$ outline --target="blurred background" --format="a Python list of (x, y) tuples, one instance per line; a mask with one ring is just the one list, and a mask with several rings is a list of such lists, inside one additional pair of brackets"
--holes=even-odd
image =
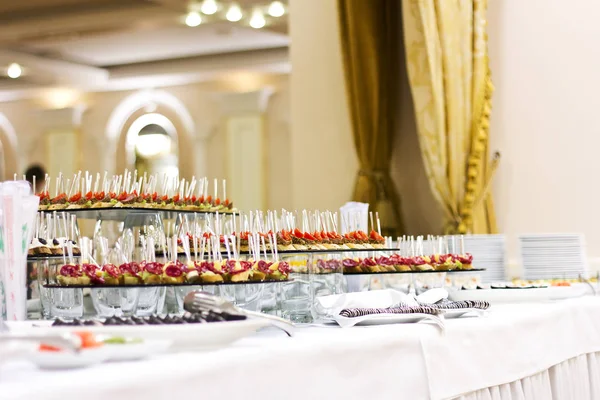
[[(240, 208), (335, 209), (352, 199), (359, 166), (345, 83), (338, 2), (334, 0), (195, 0), (31, 0), (0, 2), (0, 178), (9, 179), (38, 163), (52, 176), (80, 171), (120, 173), (125, 169), (228, 179), (228, 194)], [(584, 232), (590, 244), (600, 240), (594, 181), (600, 125), (593, 100), (599, 84), (593, 77), (600, 64), (590, 38), (600, 35), (592, 1), (505, 0), (490, 2), (485, 23), (489, 40), (489, 58), (495, 90), (490, 125), (489, 149), (502, 151), (502, 160), (489, 190), (496, 207), (497, 230), (510, 235), (526, 232)], [(396, 232), (414, 234), (441, 233), (447, 223), (441, 203), (433, 196), (422, 159), (406, 65), (401, 14), (397, 19), (398, 69), (391, 89), (398, 98), (397, 107), (386, 115), (395, 121), (389, 174), (401, 200), (391, 212), (401, 213), (402, 229), (395, 225)], [(594, 264), (599, 254), (589, 254)]]

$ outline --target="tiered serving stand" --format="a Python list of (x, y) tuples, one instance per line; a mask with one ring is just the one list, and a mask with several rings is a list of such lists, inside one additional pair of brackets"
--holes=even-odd
[[(280, 260), (289, 262), (292, 271), (286, 281), (255, 281), (190, 284), (114, 285), (59, 286), (54, 278), (56, 270), (65, 263), (62, 255), (28, 256), (28, 268), (33, 275), (37, 274), (43, 318), (68, 318), (116, 315), (147, 315), (155, 313), (183, 313), (183, 298), (188, 292), (198, 289), (222, 296), (249, 310), (275, 314), (299, 323), (310, 323), (328, 318), (315, 299), (321, 296), (376, 289), (390, 288), (406, 291), (418, 291), (444, 286), (448, 274), (465, 273), (477, 274), (481, 269), (434, 271), (403, 271), (344, 273), (342, 261), (348, 259), (390, 255), (399, 251), (395, 248), (380, 249), (308, 250), (279, 251)], [(214, 212), (197, 212), (181, 210), (164, 210), (144, 208), (89, 208), (85, 209), (56, 210), (57, 213), (68, 213), (76, 215), (78, 220), (95, 220), (94, 236), (100, 234), (106, 221), (122, 223), (121, 232), (131, 229), (137, 247), (140, 236), (152, 235), (165, 229), (165, 220), (176, 229), (181, 225), (185, 214), (194, 219), (204, 218)], [(90, 290), (94, 305), (85, 307), (84, 296)], [(218, 213), (223, 219), (231, 218), (236, 213)], [(250, 253), (240, 252), (241, 260), (251, 258)], [(185, 255), (179, 255), (180, 260), (185, 262)], [(109, 304), (111, 296), (115, 304)]]

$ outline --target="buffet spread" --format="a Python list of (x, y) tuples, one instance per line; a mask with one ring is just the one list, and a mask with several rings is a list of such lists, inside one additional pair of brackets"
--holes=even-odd
[[(545, 301), (590, 294), (580, 282), (564, 280), (483, 283), (480, 274), (485, 271), (465, 246), (464, 237), (438, 236), (382, 237), (381, 222), (377, 213), (362, 214), (313, 210), (291, 211), (281, 210), (238, 211), (227, 196), (225, 181), (209, 181), (207, 177), (189, 180), (126, 172), (113, 176), (78, 172), (72, 179), (46, 177), (43, 190), (37, 194), (38, 208), (29, 226), (23, 260), (27, 268), (27, 315), (37, 322), (18, 321), (0, 325), (0, 351), (3, 337), (17, 341), (34, 336), (39, 345), (28, 358), (42, 368), (72, 368), (94, 364), (116, 358), (115, 350), (101, 352), (103, 357), (70, 357), (74, 348), (88, 354), (102, 347), (144, 345), (145, 351), (132, 352), (131, 359), (145, 358), (156, 349), (200, 350), (228, 345), (260, 329), (273, 326), (292, 336), (297, 326), (351, 326), (424, 322), (445, 336), (449, 319), (486, 316), (493, 306), (521, 296), (508, 293), (525, 293), (522, 298)], [(24, 292), (5, 279), (9, 302)], [(93, 233), (83, 236), (80, 224), (87, 219), (94, 223)], [(110, 227), (117, 221), (116, 232)]]

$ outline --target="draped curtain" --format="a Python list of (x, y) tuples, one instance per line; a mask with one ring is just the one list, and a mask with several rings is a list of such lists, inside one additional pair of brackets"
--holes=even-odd
[(371, 209), (378, 211), (387, 234), (404, 234), (404, 225), (401, 215), (400, 200), (390, 175), (390, 168), (394, 130), (394, 116), (397, 112), (398, 102), (398, 75), (400, 40), (397, 27), (400, 22), (400, 3), (396, 0), (338, 0), (341, 44), (347, 94), (352, 124), (352, 132), (360, 166), (353, 195), (354, 200), (370, 204)]
[(494, 208), (489, 191), (491, 177), (499, 162), (499, 153), (489, 163), (489, 120), (493, 87), (491, 80), (487, 48), (486, 20), (487, 0), (402, 0), (402, 10), (407, 66), (414, 106), (420, 145), (431, 189), (446, 214), (446, 233), (492, 233), (496, 231)]

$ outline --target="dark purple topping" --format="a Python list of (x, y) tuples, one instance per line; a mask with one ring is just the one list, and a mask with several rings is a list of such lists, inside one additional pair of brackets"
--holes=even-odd
[(285, 275), (289, 274), (291, 272), (291, 268), (289, 264), (287, 262), (283, 261), (282, 260), (279, 264), (278, 268), (279, 272)]
[(46, 239), (42, 238), (38, 238), (38, 241), (43, 245), (47, 245), (47, 243)]
[(391, 258), (383, 256), (376, 258), (376, 261), (379, 266), (380, 265), (389, 266), (394, 265), (393, 259), (392, 261)]
[(206, 311), (195, 314), (186, 313), (182, 316), (160, 316), (154, 315), (146, 317), (110, 317), (102, 322), (98, 320), (86, 320), (76, 319), (68, 321), (57, 319), (53, 322), (52, 326), (111, 326), (159, 325), (182, 324), (219, 322), (245, 320), (247, 316), (222, 312)]
[(163, 266), (161, 263), (155, 262), (148, 262), (143, 265), (143, 269), (148, 272), (152, 274), (158, 275), (162, 274), (163, 270)]
[(339, 268), (340, 266), (340, 261), (335, 259), (325, 260), (320, 259), (316, 261), (317, 268), (323, 269), (326, 270), (334, 270)]
[(132, 263), (125, 263), (119, 266), (119, 268), (123, 274), (128, 274), (135, 277), (139, 277), (139, 275), (138, 275), (141, 271), (139, 264), (135, 262), (130, 262)]
[(122, 274), (120, 270), (116, 265), (112, 264), (105, 264), (102, 269), (112, 277), (115, 278), (117, 278)]
[(423, 257), (417, 256), (409, 259), (405, 259), (408, 261), (410, 261), (410, 264), (408, 265), (425, 265), (426, 263), (426, 262)]
[(270, 267), (269, 263), (264, 260), (259, 260), (257, 265), (257, 269), (262, 272), (267, 274), (270, 273), (269, 267)]
[(82, 276), (82, 273), (79, 267), (80, 266), (67, 264), (67, 265), (62, 266), (60, 270), (60, 275), (72, 277), (78, 277)]
[(471, 264), (473, 260), (473, 256), (470, 254), (468, 253), (464, 255), (460, 255), (456, 258), (463, 264)]
[(96, 273), (101, 269), (96, 265), (92, 264), (82, 264), (81, 268), (82, 268), (83, 272), (91, 279), (91, 282), (95, 283), (104, 284), (105, 282), (103, 278)]
[(347, 258), (343, 260), (342, 263), (344, 267), (355, 267), (359, 265), (359, 262), (353, 259)]
[(236, 260), (227, 260), (225, 265), (225, 269), (230, 275), (234, 275), (239, 274), (245, 272), (249, 269), (251, 268), (251, 263), (249, 266), (249, 263), (244, 263), (240, 262), (241, 269), (239, 270), (235, 270), (236, 264)]
[(366, 267), (375, 266), (377, 265), (377, 262), (372, 258), (367, 258), (369, 257), (365, 258), (361, 261), (361, 265)]
[(57, 246), (61, 243), (57, 240), (59, 239), (54, 238), (52, 242), (54, 246)]
[(182, 276), (184, 273), (184, 269), (185, 267), (181, 262), (177, 261), (174, 263), (168, 264), (164, 270), (165, 275), (175, 278)]

